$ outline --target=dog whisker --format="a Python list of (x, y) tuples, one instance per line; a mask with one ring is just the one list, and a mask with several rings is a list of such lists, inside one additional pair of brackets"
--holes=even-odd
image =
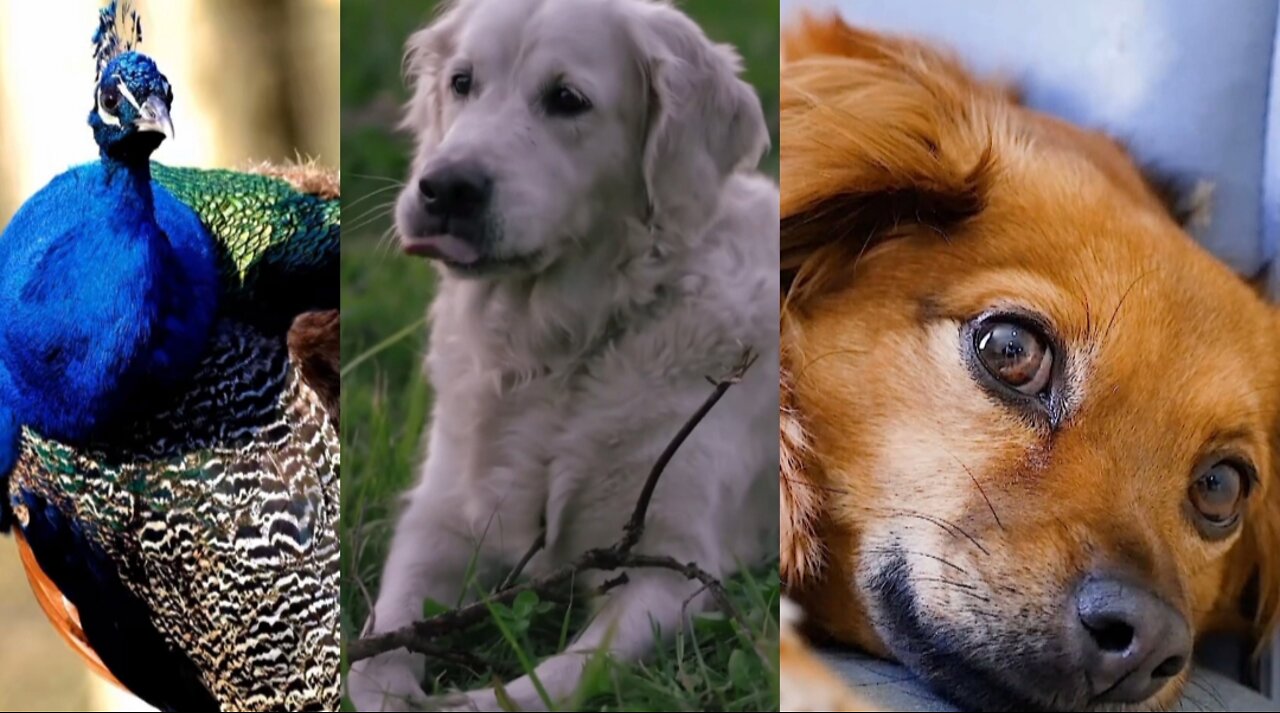
[(391, 177), (367, 174), (361, 174), (352, 172), (348, 172), (348, 176), (367, 180), (380, 181), (393, 184), (401, 187), (407, 184), (405, 181)]
[(394, 205), (394, 200), (374, 206), (351, 221), (346, 227), (349, 230), (357, 230), (377, 221), (389, 215)]
[(944, 448), (944, 450), (965, 472), (978, 490), (992, 515), (995, 522), (1001, 531), (1005, 531), (1005, 528), (993, 504), (981, 484), (968, 466), (950, 451)]
[[(940, 516), (928, 515), (921, 512), (909, 509), (895, 508), (886, 510), (873, 508), (866, 508), (870, 511), (883, 511), (893, 515), (922, 520), (938, 527), (953, 537), (963, 537), (967, 539), (980, 551), (985, 555), (990, 555), (990, 551), (975, 537), (961, 526)], [(830, 486), (814, 484), (800, 479), (780, 476), (782, 480), (813, 489), (836, 494), (852, 495), (851, 490)]]
[(378, 242), (379, 248), (384, 256), (390, 255), (394, 252), (398, 242), (397, 231), (395, 226), (389, 226), (379, 235)]
[(1113, 312), (1106, 328), (1099, 342), (1104, 343), (1108, 340), (1117, 318), (1123, 306), (1133, 291), (1141, 281), (1147, 277), (1158, 273), (1158, 270), (1153, 268), (1138, 275), (1125, 290), (1117, 304)]
[(972, 585), (967, 585), (944, 578), (937, 578), (925, 576), (911, 576), (908, 580), (914, 583), (919, 582), (943, 585), (952, 588), (962, 595), (969, 596), (977, 600), (987, 604), (991, 604), (991, 599), (984, 595), (978, 593)]
[(347, 229), (353, 232), (369, 227), (379, 222), (379, 219), (383, 216), (375, 216), (374, 218), (359, 224), (353, 226)]
[(1190, 678), (1186, 682), (1189, 687), (1193, 687), (1203, 692), (1212, 699), (1214, 703), (1219, 710), (1226, 710), (1230, 708), (1220, 694), (1212, 684), (1206, 681)]
[(985, 555), (990, 555), (989, 551), (970, 533), (962, 527), (954, 523), (939, 517), (908, 511), (892, 510), (891, 513), (904, 517), (919, 519), (936, 525), (954, 537), (962, 536), (967, 539), (979, 550)]
[(932, 582), (940, 583), (972, 591), (977, 591), (978, 587), (975, 585), (958, 582), (954, 580), (943, 577), (934, 577), (926, 575), (913, 577), (913, 581)]
[(969, 575), (968, 571), (944, 558), (936, 555), (921, 551), (882, 547), (883, 548), (868, 548), (864, 551), (870, 554), (883, 554), (887, 555), (900, 554), (915, 556), (931, 559), (951, 568), (962, 574)]
[(835, 356), (848, 355), (858, 355), (864, 353), (850, 349), (839, 349), (824, 353), (808, 361), (793, 373), (796, 380), (802, 378), (806, 370), (822, 360)]
[(389, 191), (401, 189), (402, 185), (397, 184), (380, 187), (360, 196), (342, 206), (345, 211), (349, 210), (372, 198), (379, 196)]

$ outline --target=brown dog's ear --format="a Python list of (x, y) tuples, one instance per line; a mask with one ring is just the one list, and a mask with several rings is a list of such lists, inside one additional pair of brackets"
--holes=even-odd
[(779, 442), (780, 492), (780, 574), (784, 589), (793, 590), (814, 579), (826, 557), (818, 531), (821, 514), (821, 494), (815, 475), (801, 416), (793, 402), (785, 354), (780, 381), (780, 419)]
[(795, 319), (808, 299), (822, 291), (850, 269), (872, 242), (889, 237), (902, 226), (923, 226), (944, 232), (982, 211), (987, 184), (995, 170), (991, 128), (999, 124), (993, 106), (1008, 106), (1008, 95), (998, 88), (975, 83), (958, 64), (913, 42), (860, 32), (834, 17), (822, 20), (805, 16), (785, 35), (784, 62), (781, 72), (781, 214), (780, 275), (783, 288), (780, 322), (782, 365), (780, 424), (780, 565), (783, 584), (791, 591), (816, 578), (825, 558), (819, 533), (823, 516), (822, 477), (807, 446), (802, 405), (795, 403), (788, 376), (798, 357)]
[[(1187, 232), (1196, 235), (1210, 225), (1212, 216), (1214, 184), (1202, 179), (1194, 179), (1165, 170), (1149, 162), (1141, 167), (1141, 173), (1145, 186), (1160, 202), (1170, 217)], [(1241, 274), (1241, 278), (1265, 301), (1280, 297), (1278, 274), (1275, 264), (1265, 264), (1255, 274)]]
[(1158, 199), (1172, 219), (1184, 229), (1191, 230), (1207, 225), (1211, 218), (1212, 184), (1206, 181), (1194, 179), (1171, 171), (1152, 163), (1147, 163), (1141, 166), (1141, 173), (1147, 187)]
[[(1250, 496), (1249, 509), (1244, 516), (1242, 536), (1229, 553), (1225, 578), (1214, 606), (1208, 629), (1236, 632), (1248, 632), (1258, 654), (1280, 634), (1280, 415), (1277, 415), (1272, 434), (1270, 468), (1259, 473), (1263, 490), (1259, 502), (1256, 494)], [(1271, 382), (1262, 386), (1280, 394), (1280, 309), (1273, 313), (1274, 347), (1277, 368), (1270, 376)]]
[[(1259, 648), (1280, 632), (1280, 417), (1278, 417), (1273, 435), (1271, 481), (1260, 509), (1251, 519), (1250, 527), (1257, 567), (1257, 610), (1254, 618)], [(1271, 387), (1280, 391), (1280, 311), (1276, 311), (1273, 320), (1276, 337), (1276, 360), (1277, 366)]]
[[(1272, 439), (1271, 471), (1262, 475), (1265, 489), (1262, 500), (1246, 517), (1242, 539), (1233, 555), (1228, 579), (1223, 589), (1226, 600), (1223, 605), (1239, 613), (1251, 626), (1258, 653), (1280, 633), (1280, 417), (1277, 417)], [(1280, 310), (1276, 310), (1273, 321), (1276, 335), (1277, 370), (1272, 376), (1272, 387), (1280, 392)]]
[[(1252, 577), (1244, 589), (1245, 613), (1252, 621), (1254, 638), (1259, 649), (1272, 641), (1280, 628), (1280, 463), (1273, 471), (1266, 498), (1259, 510), (1252, 514), (1247, 524), (1246, 539), (1242, 546), (1251, 561), (1247, 570)], [(1280, 433), (1276, 434), (1275, 447), (1280, 449)]]
[(993, 133), (1006, 124), (1000, 114), (1011, 106), (1002, 89), (976, 82), (955, 61), (913, 42), (858, 31), (835, 18), (820, 21), (806, 16), (786, 36), (787, 61), (782, 68), (781, 111), (781, 269), (785, 304), (794, 307), (829, 283), (831, 277), (851, 266), (870, 243), (903, 225), (924, 225), (943, 232), (982, 210), (987, 183), (995, 171)]

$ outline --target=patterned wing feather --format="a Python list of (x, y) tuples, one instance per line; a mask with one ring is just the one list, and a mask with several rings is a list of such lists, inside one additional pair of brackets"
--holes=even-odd
[[(52, 579), (78, 610), (91, 646), (126, 685), (147, 699), (147, 690), (118, 670), (119, 646), (130, 646), (109, 635), (95, 638), (91, 619), (121, 615), (101, 608), (101, 596), (76, 598), (74, 592), (86, 589), (70, 579), (104, 579), (98, 569), (110, 568), (132, 597), (146, 603), (150, 622), (166, 643), (167, 651), (127, 651), (132, 660), (185, 656), (199, 673), (200, 682), (224, 710), (335, 710), (338, 703), (338, 545), (339, 449), (336, 424), (289, 355), (284, 342), (243, 323), (223, 321), (191, 387), (169, 407), (91, 447), (78, 450), (25, 433), (23, 455), (9, 483), (15, 520), (39, 555), (38, 531), (51, 519), (71, 523), (88, 563)], [(181, 707), (186, 702), (161, 699), (158, 703)]]

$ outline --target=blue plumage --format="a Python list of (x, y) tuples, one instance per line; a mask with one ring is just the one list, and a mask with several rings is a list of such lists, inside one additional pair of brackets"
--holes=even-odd
[[(11, 411), (12, 419), (0, 418), (1, 430), (7, 420), (30, 427), (43, 435), (71, 443), (85, 442), (165, 393), (189, 374), (203, 353), (217, 308), (218, 272), (213, 240), (194, 212), (152, 181), (149, 156), (172, 131), (169, 112), (173, 97), (169, 83), (150, 58), (128, 49), (102, 63), (89, 120), (100, 153), (100, 161), (76, 167), (58, 176), (20, 208), (0, 240), (0, 315), (0, 407)], [(0, 430), (0, 467), (11, 461), (14, 434)], [(133, 46), (115, 35), (107, 50), (116, 51)]]

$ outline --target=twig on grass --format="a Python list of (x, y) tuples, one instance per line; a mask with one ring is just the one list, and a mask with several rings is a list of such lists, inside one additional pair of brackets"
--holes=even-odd
[[(521, 583), (513, 581), (530, 559), (545, 543), (545, 533), (541, 534), (498, 590), (480, 601), (414, 623), (392, 632), (357, 639), (348, 644), (348, 659), (353, 662), (400, 648), (421, 653), (431, 653), (438, 650), (430, 643), (438, 636), (474, 625), (491, 617), (493, 605), (509, 605), (524, 591), (546, 593), (571, 581), (582, 571), (610, 571), (627, 568), (655, 568), (669, 570), (701, 583), (723, 610), (745, 630), (749, 630), (746, 621), (738, 611), (719, 579), (692, 563), (683, 563), (668, 556), (635, 554), (631, 552), (643, 534), (649, 505), (661, 475), (682, 444), (730, 388), (739, 382), (756, 359), (756, 355), (747, 349), (727, 377), (712, 381), (715, 388), (700, 407), (684, 424), (664, 450), (649, 473), (636, 504), (619, 541), (612, 546), (589, 550), (572, 562), (546, 575)], [(601, 590), (626, 584), (624, 573), (605, 583)]]
[(528, 550), (521, 558), (514, 567), (508, 574), (499, 587), (499, 591), (504, 590), (513, 585), (529, 562), (541, 549), (545, 547), (546, 539), (546, 533), (544, 529), (539, 534)]
[(482, 657), (469, 651), (454, 647), (440, 647), (428, 642), (423, 642), (425, 650), (419, 652), (433, 658), (463, 666), (479, 672), (484, 671), (507, 673), (512, 673), (513, 669)]
[(745, 373), (756, 360), (757, 356), (748, 349), (742, 355), (730, 374), (717, 381), (712, 381), (715, 388), (701, 406), (685, 423), (669, 443), (651, 469), (632, 514), (624, 529), (623, 537), (613, 548), (623, 552), (629, 552), (639, 540), (644, 530), (648, 508), (659, 479), (672, 458), (691, 433), (730, 388), (740, 382)]

